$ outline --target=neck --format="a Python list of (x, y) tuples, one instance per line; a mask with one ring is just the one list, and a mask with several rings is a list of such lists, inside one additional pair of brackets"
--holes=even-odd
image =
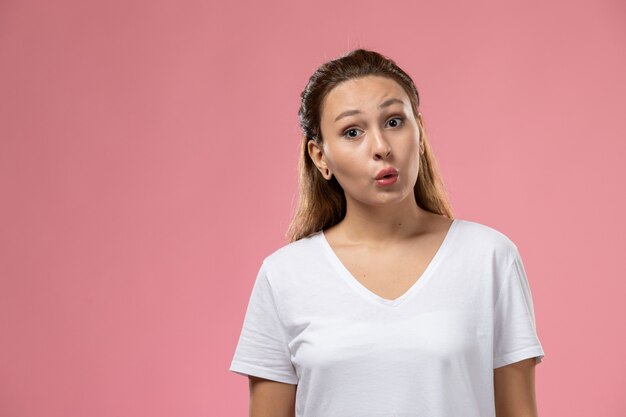
[(339, 223), (346, 240), (353, 243), (364, 243), (370, 245), (386, 244), (392, 242), (402, 240), (425, 229), (428, 212), (417, 205), (413, 192), (404, 199), (396, 204), (375, 205), (368, 205), (358, 201), (346, 199), (346, 217)]

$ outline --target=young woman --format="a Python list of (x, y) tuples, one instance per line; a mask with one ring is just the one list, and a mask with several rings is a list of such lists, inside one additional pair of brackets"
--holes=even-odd
[(230, 371), (250, 377), (250, 415), (280, 417), (482, 417), (537, 416), (533, 368), (545, 355), (537, 336), (531, 292), (518, 248), (506, 235), (483, 224), (453, 217), (431, 148), (425, 134), (418, 93), (411, 78), (390, 59), (370, 50), (358, 49), (324, 64), (313, 74), (301, 96), (299, 115), (303, 132), (300, 171), (300, 202), (288, 233), (289, 243), (264, 258), (256, 278)]

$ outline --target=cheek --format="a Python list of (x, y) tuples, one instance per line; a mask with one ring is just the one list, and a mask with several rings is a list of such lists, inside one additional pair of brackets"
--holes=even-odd
[(407, 136), (406, 136), (404, 141), (402, 141), (405, 145), (406, 143), (407, 150), (418, 151), (420, 138), (419, 132), (416, 128), (415, 130), (411, 130), (407, 131)]
[(363, 183), (367, 181), (370, 175), (364, 162), (366, 161), (357, 149), (351, 149), (350, 151), (333, 154), (328, 160), (337, 180), (343, 188), (349, 188), (360, 187)]
[(403, 146), (397, 150), (402, 154), (401, 158), (404, 159), (407, 166), (408, 171), (411, 175), (416, 177), (419, 169), (420, 159), (418, 136), (413, 136), (402, 142)]
[(406, 155), (415, 155), (416, 158), (419, 159), (419, 143), (420, 139), (419, 134), (420, 133), (414, 132), (407, 136), (406, 140), (401, 143), (405, 143), (405, 149), (402, 151), (406, 152)]
[(327, 161), (332, 170), (340, 175), (349, 175), (354, 172), (355, 169), (358, 165), (358, 159), (359, 161), (358, 153), (355, 149), (345, 148), (334, 146), (327, 151)]
[(339, 161), (338, 161), (335, 167), (335, 171), (338, 177), (340, 177), (344, 182), (348, 182), (353, 183), (358, 180), (362, 178), (364, 173), (362, 169), (359, 168), (359, 163), (357, 159), (353, 157), (349, 156), (345, 156)]

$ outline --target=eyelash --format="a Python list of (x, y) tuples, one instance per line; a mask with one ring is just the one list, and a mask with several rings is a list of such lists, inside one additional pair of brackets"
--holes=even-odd
[[(347, 136), (347, 133), (350, 131), (354, 130), (358, 130), (360, 129), (350, 127), (352, 128), (345, 129), (342, 136), (347, 138), (348, 139), (354, 139), (357, 137), (351, 137)], [(388, 121), (396, 119), (400, 119), (401, 123), (399, 126), (395, 126), (394, 128), (402, 126), (404, 124), (405, 118), (400, 116), (395, 116), (391, 118)]]

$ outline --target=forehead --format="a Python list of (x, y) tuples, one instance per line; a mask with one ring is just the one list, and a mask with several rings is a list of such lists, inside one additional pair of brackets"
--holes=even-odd
[(322, 113), (330, 117), (347, 109), (360, 109), (363, 111), (368, 111), (377, 107), (380, 102), (389, 97), (395, 97), (400, 99), (405, 102), (405, 105), (410, 105), (409, 99), (403, 88), (394, 80), (386, 77), (378, 76), (367, 76), (342, 82), (330, 91), (325, 98)]

